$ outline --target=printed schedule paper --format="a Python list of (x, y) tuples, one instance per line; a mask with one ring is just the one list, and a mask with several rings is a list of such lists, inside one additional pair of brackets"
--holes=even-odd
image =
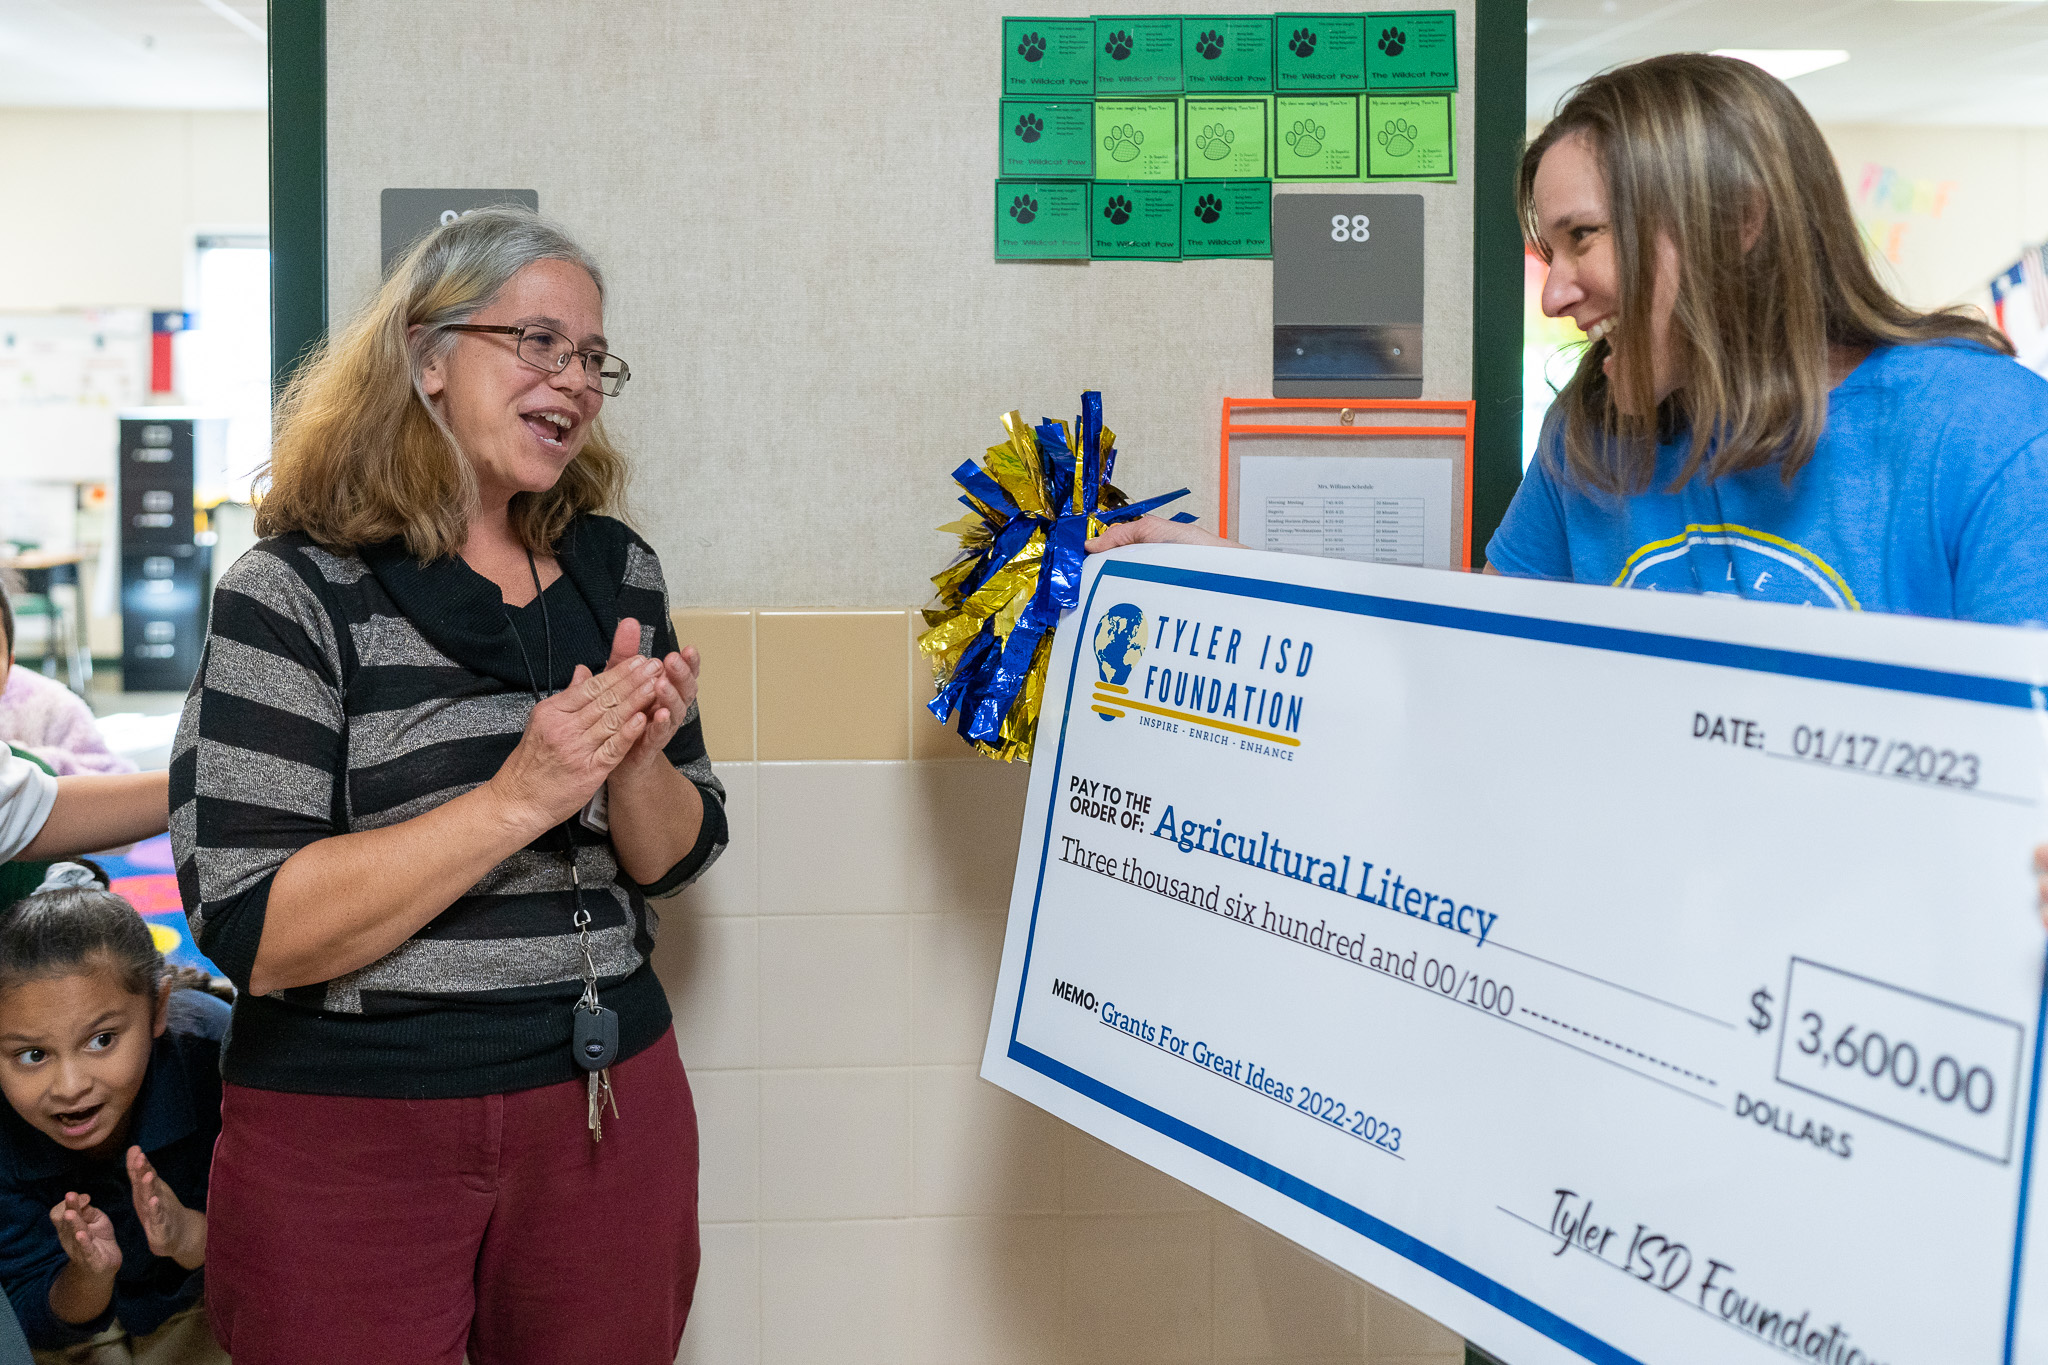
[(1148, 545), (1093, 558), (1053, 648), (983, 1076), (1349, 1269), (1514, 1365), (1737, 1365), (1794, 1359), (1834, 1365), (1992, 1365), (2048, 1359), (2035, 1150), (2044, 959), (2029, 852), (2042, 837), (2048, 638), (2037, 632), (1206, 548)]
[(1258, 550), (1441, 569), (1450, 567), (1454, 521), (1452, 461), (1448, 458), (1244, 455), (1238, 465), (1237, 534), (1242, 543)]

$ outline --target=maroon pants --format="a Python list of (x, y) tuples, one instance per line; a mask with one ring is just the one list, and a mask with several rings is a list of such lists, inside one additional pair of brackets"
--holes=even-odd
[(606, 1113), (601, 1144), (587, 1132), (586, 1085), (580, 1080), (505, 1095), (423, 1101), (303, 1095), (225, 1086), (222, 1131), (213, 1158), (208, 1213), (207, 1303), (215, 1334), (239, 1365), (457, 1365), (466, 1352), (474, 1365), (665, 1365), (675, 1359), (700, 1263), (697, 1218), (698, 1140), (692, 1101), (672, 1032), (611, 1071), (620, 1115)]

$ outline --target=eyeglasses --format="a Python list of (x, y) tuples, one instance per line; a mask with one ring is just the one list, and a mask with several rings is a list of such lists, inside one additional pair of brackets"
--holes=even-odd
[(517, 336), (516, 351), (522, 362), (551, 375), (562, 372), (573, 359), (580, 357), (589, 382), (604, 396), (617, 397), (631, 376), (630, 367), (620, 358), (600, 350), (579, 350), (551, 329), (537, 326), (522, 327), (506, 325), (447, 324), (446, 331)]

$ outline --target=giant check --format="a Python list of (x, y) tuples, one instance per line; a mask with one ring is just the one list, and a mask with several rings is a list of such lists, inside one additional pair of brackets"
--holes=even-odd
[(1222, 550), (1150, 547), (1097, 558), (1055, 643), (984, 1075), (1358, 1274), (1510, 1361), (1932, 1365), (2048, 1360), (2048, 1313), (2029, 1227), (2044, 991), (2029, 849), (2043, 836), (2045, 633), (1467, 576)]

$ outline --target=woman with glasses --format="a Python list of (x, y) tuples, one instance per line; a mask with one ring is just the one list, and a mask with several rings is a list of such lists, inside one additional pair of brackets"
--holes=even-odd
[(725, 846), (726, 823), (695, 710), (697, 654), (676, 648), (657, 556), (616, 519), (626, 467), (598, 420), (630, 376), (603, 336), (603, 276), (575, 242), (528, 212), (493, 208), (445, 225), (412, 251), (366, 310), (305, 365), (280, 403), (256, 546), (218, 584), (203, 665), (173, 751), (172, 820), (180, 883), (196, 941), (241, 989), (223, 1059), (223, 1122), (209, 1194), (208, 1306), (221, 1342), (239, 1362), (668, 1362), (675, 1356), (698, 1270), (696, 1122), (663, 991), (649, 964), (657, 898), (693, 880)]

